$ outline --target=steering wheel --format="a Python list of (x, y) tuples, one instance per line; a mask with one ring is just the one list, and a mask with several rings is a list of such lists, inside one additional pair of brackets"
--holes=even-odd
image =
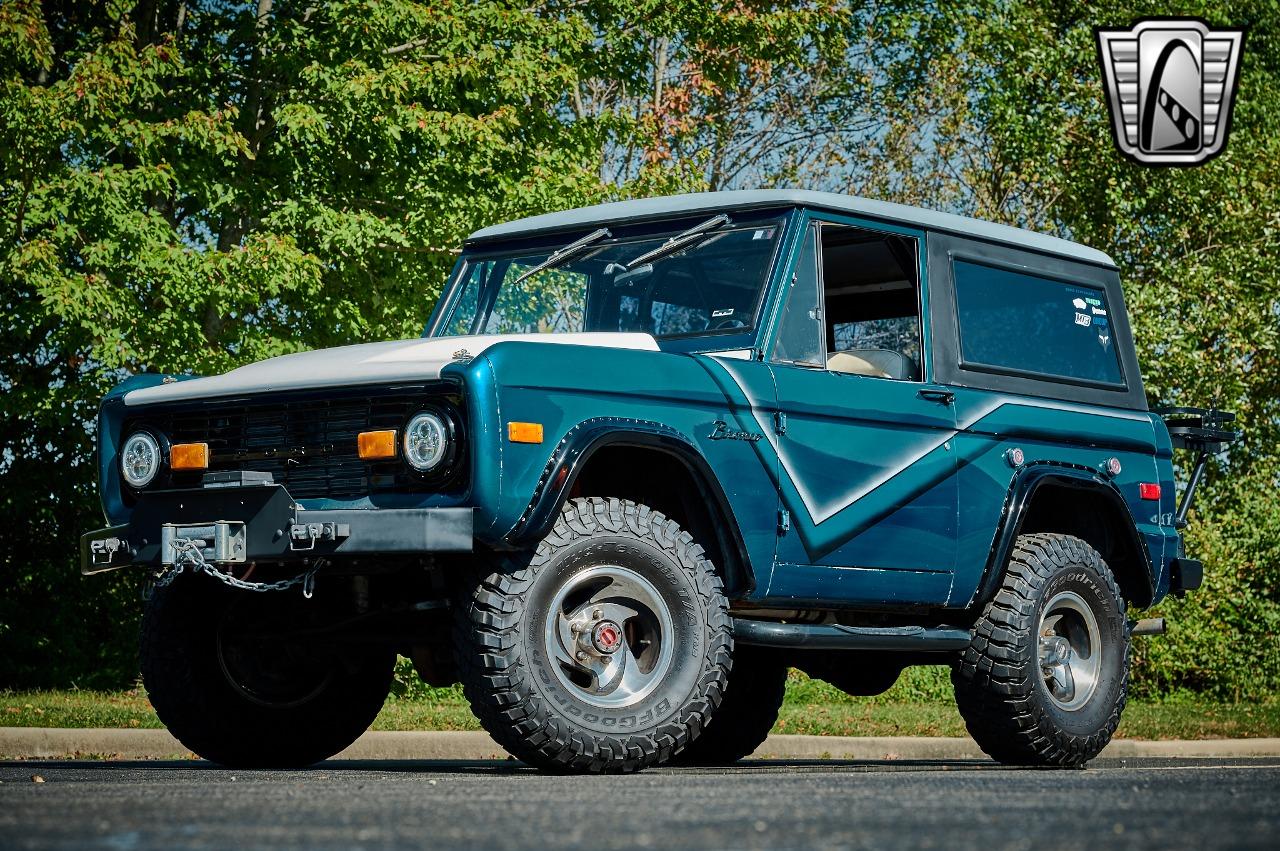
[(733, 328), (743, 328), (747, 327), (744, 321), (734, 318), (728, 318), (720, 321), (712, 326), (712, 330), (719, 330)]

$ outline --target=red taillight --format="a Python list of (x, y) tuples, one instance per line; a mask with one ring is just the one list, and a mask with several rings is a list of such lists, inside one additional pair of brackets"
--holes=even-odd
[(1141, 499), (1148, 500), (1159, 501), (1161, 494), (1161, 486), (1157, 483), (1139, 483), (1139, 495)]

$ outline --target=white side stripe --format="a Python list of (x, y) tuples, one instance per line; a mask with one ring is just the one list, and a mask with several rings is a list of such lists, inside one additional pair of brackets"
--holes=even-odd
[(930, 436), (909, 449), (909, 456), (877, 476), (861, 483), (852, 490), (840, 496), (822, 500), (809, 489), (794, 468), (771, 422), (761, 416), (762, 407), (773, 407), (774, 403), (763, 404), (751, 394), (747, 385), (735, 371), (736, 367), (723, 360), (718, 362), (747, 399), (754, 419), (778, 458), (780, 466), (798, 495), (812, 522), (815, 526), (838, 514), (900, 474), (955, 437), (959, 432), (968, 430), (991, 414), (1007, 405), (1038, 409), (1073, 412), (1124, 420), (1150, 422), (1145, 416), (1118, 412), (1105, 412), (1065, 402), (1048, 404), (1027, 400), (1010, 401), (1001, 399), (991, 400), (976, 413), (967, 418), (967, 422), (940, 437)]

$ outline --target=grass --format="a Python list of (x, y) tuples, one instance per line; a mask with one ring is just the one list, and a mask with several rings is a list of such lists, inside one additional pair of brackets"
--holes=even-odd
[[(860, 736), (966, 736), (963, 721), (945, 693), (945, 671), (915, 668), (887, 694), (871, 698), (850, 697), (822, 682), (793, 671), (789, 680), (787, 698), (774, 731), (778, 733)], [(1219, 703), (1198, 698), (1173, 702), (1129, 702), (1118, 735), (1138, 739), (1200, 739), (1280, 736), (1280, 700), (1273, 699), (1258, 703)], [(143, 691), (138, 688), (121, 692), (73, 691), (0, 691), (0, 726), (150, 728), (162, 727)], [(396, 688), (373, 725), (376, 730), (479, 730), (458, 688), (433, 689), (405, 678), (402, 670)]]

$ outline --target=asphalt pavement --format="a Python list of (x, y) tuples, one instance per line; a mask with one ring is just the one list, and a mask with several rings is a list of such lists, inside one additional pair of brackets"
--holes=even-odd
[(658, 769), (627, 777), (546, 777), (511, 761), (332, 761), (301, 771), (232, 771), (199, 762), (0, 762), (0, 848), (382, 848), (605, 849), (636, 848), (790, 849), (982, 848), (986, 851), (1112, 848), (1280, 848), (1280, 758), (1200, 759), (1099, 759), (1082, 771), (1007, 770), (985, 760), (915, 761), (756, 761), (725, 769)]

